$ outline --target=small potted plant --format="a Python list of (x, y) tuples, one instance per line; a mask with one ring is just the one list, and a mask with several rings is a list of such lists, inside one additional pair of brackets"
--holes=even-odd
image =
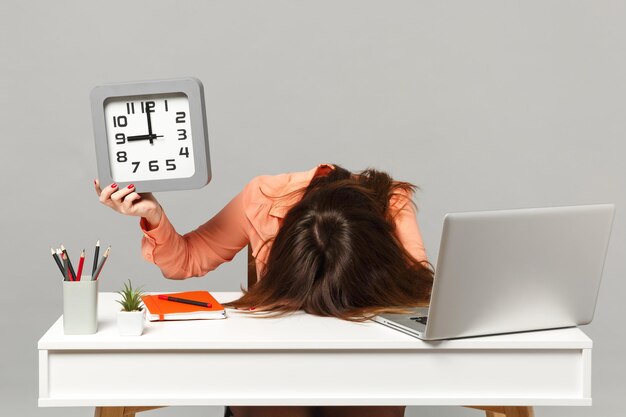
[(124, 289), (118, 292), (121, 296), (121, 300), (115, 300), (122, 306), (122, 310), (118, 312), (117, 319), (119, 334), (125, 336), (138, 336), (142, 334), (144, 326), (145, 316), (145, 312), (142, 303), (141, 297), (143, 294), (141, 288), (137, 289), (133, 289), (131, 282), (129, 278), (128, 285), (124, 282)]

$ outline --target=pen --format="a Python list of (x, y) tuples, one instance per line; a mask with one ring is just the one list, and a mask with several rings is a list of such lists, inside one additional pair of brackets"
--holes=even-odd
[(159, 295), (158, 298), (161, 299), (176, 302), (200, 306), (210, 308), (212, 307), (212, 304), (204, 302), (197, 301), (180, 298), (164, 295)]

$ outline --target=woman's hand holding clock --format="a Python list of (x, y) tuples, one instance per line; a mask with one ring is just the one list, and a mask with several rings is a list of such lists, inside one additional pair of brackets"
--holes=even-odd
[(137, 216), (145, 218), (150, 229), (155, 228), (159, 223), (163, 212), (162, 208), (152, 193), (137, 193), (133, 184), (121, 189), (114, 183), (102, 189), (97, 178), (94, 182), (95, 190), (99, 197), (101, 203), (124, 215)]

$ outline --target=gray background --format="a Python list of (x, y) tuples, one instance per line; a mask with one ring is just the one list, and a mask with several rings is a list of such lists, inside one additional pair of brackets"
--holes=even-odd
[[(37, 409), (37, 340), (62, 312), (59, 274), (49, 255), (49, 247), (64, 243), (74, 255), (84, 248), (91, 250), (97, 239), (114, 247), (100, 286), (103, 291), (116, 291), (128, 277), (148, 290), (236, 290), (245, 279), (245, 253), (201, 279), (178, 282), (163, 279), (157, 268), (140, 258), (137, 219), (120, 216), (99, 204), (91, 186), (96, 170), (88, 95), (91, 88), (101, 83), (194, 75), (204, 81), (214, 177), (210, 185), (200, 190), (157, 195), (179, 232), (189, 231), (215, 214), (255, 175), (307, 170), (322, 162), (338, 163), (353, 171), (372, 166), (419, 185), (419, 220), (430, 259), (436, 261), (443, 215), (452, 211), (614, 202), (618, 207), (595, 319), (583, 329), (594, 341), (593, 374), (593, 407), (538, 407), (537, 416), (623, 416), (626, 338), (623, 331), (624, 254), (624, 134), (625, 130), (626, 10), (622, 1), (394, 1), (316, 1), (275, 1), (171, 2), (164, 1), (50, 2), (6, 1), (0, 2), (0, 118), (1, 253), (4, 272), (0, 294), (1, 415), (32, 416), (91, 416), (89, 408)], [(478, 411), (454, 407), (409, 407), (407, 416), (479, 416)], [(220, 407), (157, 410), (146, 415), (219, 416)]]

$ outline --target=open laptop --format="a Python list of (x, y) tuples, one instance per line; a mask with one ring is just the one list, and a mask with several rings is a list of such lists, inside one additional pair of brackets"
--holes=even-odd
[(593, 317), (614, 216), (614, 204), (488, 211), (447, 214), (444, 219), (441, 242), (429, 308), (423, 309), (416, 308), (409, 314), (381, 314), (372, 320), (424, 340), (435, 340), (536, 330), (577, 326), (590, 323)]

